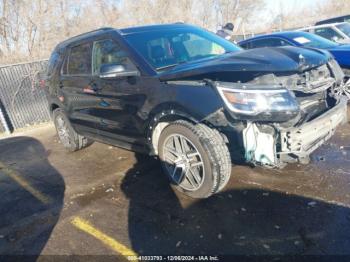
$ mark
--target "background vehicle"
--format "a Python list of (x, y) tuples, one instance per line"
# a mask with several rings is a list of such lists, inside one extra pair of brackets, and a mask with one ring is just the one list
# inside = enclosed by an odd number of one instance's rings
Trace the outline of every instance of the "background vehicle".
[(346, 16), (341, 16), (332, 18), (319, 21), (314, 24), (316, 25), (326, 24), (335, 23), (346, 22), (350, 22), (350, 15), (344, 15)]
[(336, 43), (319, 36), (305, 32), (293, 31), (281, 32), (271, 34), (263, 35), (245, 40), (238, 43), (238, 44), (245, 49), (249, 49), (261, 47), (272, 47), (291, 46), (322, 49), (329, 51), (334, 57), (342, 69), (346, 77), (349, 78), (350, 74), (350, 45), (344, 45)]
[(296, 31), (302, 31), (310, 33), (313, 33), (329, 40), (339, 43), (350, 43), (350, 24), (346, 22), (342, 23), (326, 24), (323, 25), (307, 27), (305, 28), (299, 29)]
[(328, 139), (346, 118), (346, 101), (335, 91), (342, 87), (343, 74), (338, 65), (329, 54), (318, 51), (289, 47), (284, 50), (266, 49), (245, 51), (228, 41), (198, 27), (182, 24), (170, 24), (119, 29), (104, 28), (75, 37), (58, 45), (50, 58), (47, 78), (49, 103), (59, 137), (65, 147), (72, 151), (83, 148), (95, 140), (132, 150), (159, 156), (164, 170), (176, 188), (192, 197), (207, 197), (223, 189), (231, 175), (231, 161), (236, 153), (247, 162), (268, 167), (281, 167), (290, 162), (307, 162), (309, 154)]

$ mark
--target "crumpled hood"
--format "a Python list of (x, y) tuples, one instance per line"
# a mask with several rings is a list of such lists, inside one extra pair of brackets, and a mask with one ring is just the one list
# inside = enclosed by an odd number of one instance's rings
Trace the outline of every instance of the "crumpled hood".
[(164, 81), (175, 80), (197, 80), (205, 78), (220, 81), (240, 81), (242, 82), (249, 81), (250, 78), (269, 73), (274, 73), (278, 75), (300, 72), (325, 64), (331, 58), (330, 53), (319, 50), (313, 50), (295, 47), (279, 47), (277, 48), (260, 48), (248, 50), (244, 50), (219, 56), (214, 58), (181, 64), (169, 70), (159, 74), (160, 80)]

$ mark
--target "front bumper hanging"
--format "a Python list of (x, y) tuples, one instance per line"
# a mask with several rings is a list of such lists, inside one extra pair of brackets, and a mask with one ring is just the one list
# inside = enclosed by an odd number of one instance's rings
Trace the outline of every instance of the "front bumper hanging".
[(333, 108), (329, 110), (317, 118), (298, 127), (285, 130), (281, 131), (281, 153), (292, 153), (302, 157), (310, 154), (320, 146), (332, 136), (335, 132), (337, 127), (342, 123), (346, 123), (347, 119), (347, 99), (342, 98), (340, 102)]
[(245, 149), (245, 157), (248, 162), (273, 167), (283, 167), (286, 163), (300, 161), (306, 158), (315, 150), (328, 140), (335, 132), (337, 127), (343, 123), (347, 123), (347, 100), (344, 96), (337, 105), (320, 116), (311, 121), (304, 124), (298, 127), (276, 130), (269, 126), (259, 126), (254, 123), (248, 123), (247, 127), (243, 130), (243, 141)]

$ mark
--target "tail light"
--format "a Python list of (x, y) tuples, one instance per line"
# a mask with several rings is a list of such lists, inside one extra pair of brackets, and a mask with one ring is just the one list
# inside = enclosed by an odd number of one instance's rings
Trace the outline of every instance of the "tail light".
[(42, 88), (45, 88), (46, 86), (46, 81), (43, 79), (42, 78), (39, 82), (39, 86)]

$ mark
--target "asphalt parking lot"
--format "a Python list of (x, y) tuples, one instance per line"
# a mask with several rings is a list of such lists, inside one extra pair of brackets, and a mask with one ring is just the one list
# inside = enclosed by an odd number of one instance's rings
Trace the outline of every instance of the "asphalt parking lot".
[(187, 254), (274, 254), (350, 254), (350, 123), (338, 130), (335, 136), (313, 154), (311, 164), (305, 166), (294, 164), (282, 170), (265, 170), (259, 167), (233, 166), (231, 180), (223, 192), (205, 200), (194, 200), (172, 191), (156, 160), (124, 150), (97, 143), (79, 152), (67, 153), (59, 143), (54, 128), (50, 124), (0, 139), (0, 254), (53, 255), (120, 255), (120, 259), (128, 255)]

